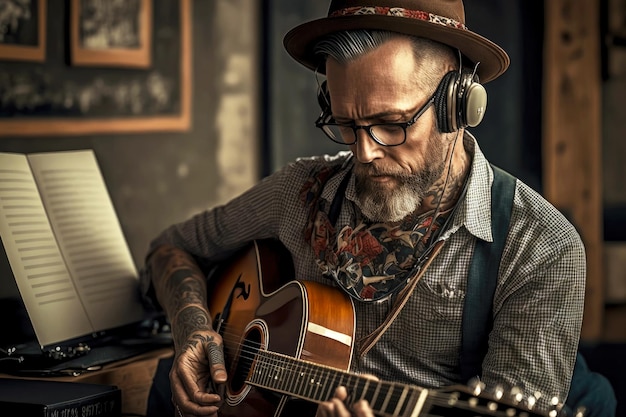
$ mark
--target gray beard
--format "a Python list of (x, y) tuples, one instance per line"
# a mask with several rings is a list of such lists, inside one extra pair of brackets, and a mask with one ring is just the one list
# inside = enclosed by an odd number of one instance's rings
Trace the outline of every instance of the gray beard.
[[(372, 222), (398, 222), (417, 210), (421, 206), (422, 200), (421, 193), (410, 192), (405, 183), (395, 191), (392, 195), (384, 190), (377, 190), (367, 185), (361, 186), (357, 185), (357, 203), (364, 217)], [(362, 188), (369, 188), (366, 190), (359, 192)]]
[(392, 190), (388, 189), (369, 179), (368, 175), (356, 175), (355, 181), (357, 198), (357, 203), (362, 213), (371, 222), (398, 222), (419, 209), (427, 192), (440, 177), (443, 172), (443, 163), (432, 169), (427, 170), (417, 175), (405, 176), (394, 176), (399, 185)]
[[(442, 138), (433, 134), (429, 140), (429, 144), (425, 160), (427, 165), (420, 173), (407, 175), (383, 172), (373, 165), (365, 165), (357, 162), (354, 169), (356, 193), (356, 202), (363, 215), (371, 222), (398, 222), (415, 212), (420, 208), (427, 193), (442, 176), (445, 168), (445, 159), (441, 159), (443, 148)], [(371, 181), (370, 176), (384, 174), (393, 176), (398, 185), (392, 189), (383, 186), (375, 181)], [(437, 164), (432, 161), (439, 161)]]

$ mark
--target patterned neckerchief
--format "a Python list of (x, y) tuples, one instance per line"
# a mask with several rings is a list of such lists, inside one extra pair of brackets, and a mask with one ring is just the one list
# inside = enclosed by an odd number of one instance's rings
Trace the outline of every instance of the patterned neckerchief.
[(434, 210), (418, 216), (411, 216), (399, 223), (371, 223), (357, 215), (354, 226), (347, 225), (337, 232), (329, 217), (330, 204), (320, 197), (325, 183), (334, 173), (324, 170), (311, 177), (301, 191), (301, 196), (310, 209), (309, 224), (305, 233), (315, 253), (317, 263), (324, 275), (333, 279), (350, 295), (357, 300), (368, 301), (380, 300), (392, 295), (402, 288), (417, 271), (420, 264), (450, 217), (452, 209), (437, 214), (433, 224)]

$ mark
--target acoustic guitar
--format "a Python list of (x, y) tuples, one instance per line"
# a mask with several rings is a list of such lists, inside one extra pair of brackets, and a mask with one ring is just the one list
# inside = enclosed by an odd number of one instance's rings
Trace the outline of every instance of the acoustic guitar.
[(505, 400), (501, 394), (487, 393), (479, 386), (454, 386), (434, 390), (412, 385), (376, 380), (349, 372), (354, 345), (355, 325), (354, 307), (349, 297), (338, 289), (314, 282), (295, 280), (291, 258), (287, 251), (277, 241), (256, 241), (214, 270), (209, 281), (209, 308), (215, 318), (213, 325), (223, 337), (228, 376), (225, 402), (220, 411), (220, 416), (255, 417), (293, 416), (297, 409), (298, 417), (314, 414), (317, 404), (332, 398), (335, 388), (341, 385), (347, 386), (350, 402), (366, 398), (377, 416), (400, 417), (450, 416), (461, 417), (499, 416), (506, 417), (551, 417), (559, 415), (555, 409), (547, 415), (533, 411), (516, 396)]

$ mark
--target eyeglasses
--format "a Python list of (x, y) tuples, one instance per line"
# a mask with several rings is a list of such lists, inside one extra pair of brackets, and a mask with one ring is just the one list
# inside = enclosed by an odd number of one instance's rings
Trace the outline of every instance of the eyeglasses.
[(397, 146), (406, 142), (406, 129), (416, 123), (419, 118), (423, 115), (430, 106), (434, 104), (434, 94), (415, 114), (408, 122), (386, 123), (382, 123), (366, 125), (356, 125), (354, 122), (350, 123), (336, 123), (329, 110), (325, 110), (315, 122), (316, 127), (321, 129), (325, 133), (328, 138), (337, 143), (347, 145), (354, 145), (357, 141), (357, 130), (361, 129), (365, 130), (374, 141), (382, 146)]

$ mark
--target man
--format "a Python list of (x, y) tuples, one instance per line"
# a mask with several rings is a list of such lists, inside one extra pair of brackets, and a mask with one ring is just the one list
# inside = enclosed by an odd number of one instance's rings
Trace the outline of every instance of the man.
[[(482, 85), (506, 71), (509, 57), (499, 46), (465, 28), (463, 3), (459, 0), (332, 0), (328, 17), (300, 25), (285, 36), (285, 48), (296, 60), (327, 79), (320, 87), (322, 114), (316, 123), (327, 137), (350, 147), (337, 155), (301, 159), (266, 178), (238, 198), (167, 229), (153, 241), (141, 279), (146, 294), (166, 312), (171, 324), (176, 353), (170, 373), (172, 400), (178, 415), (216, 415), (224, 399), (224, 384), (229, 377), (222, 350), (222, 334), (215, 331), (208, 306), (206, 276), (210, 265), (224, 261), (234, 251), (254, 240), (277, 239), (289, 250), (297, 278), (337, 286), (353, 299), (356, 319), (355, 346), (350, 371), (386, 380), (430, 388), (466, 383), (460, 371), (462, 315), (470, 266), (477, 241), (492, 242), (491, 187), (495, 172), (466, 128), (480, 123), (487, 97)], [(582, 319), (585, 278), (585, 254), (581, 239), (570, 223), (551, 205), (522, 182), (515, 181), (510, 224), (501, 258), (491, 307), (493, 323), (479, 377), (487, 387), (519, 388), (541, 410), (548, 410), (551, 398), (565, 399), (570, 386)], [(318, 416), (373, 415), (370, 404), (350, 398), (351, 387), (338, 387), (334, 399), (322, 402), (317, 411)]]

